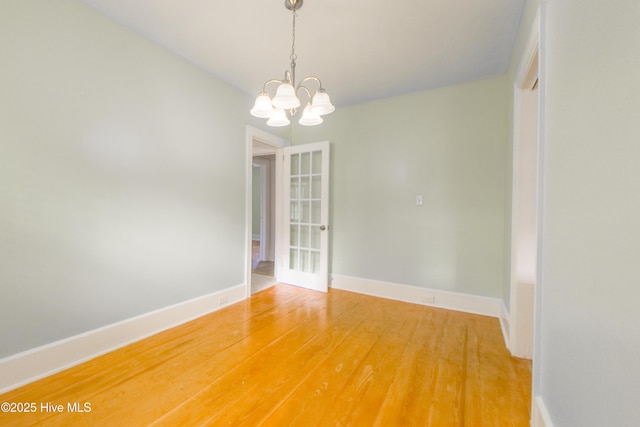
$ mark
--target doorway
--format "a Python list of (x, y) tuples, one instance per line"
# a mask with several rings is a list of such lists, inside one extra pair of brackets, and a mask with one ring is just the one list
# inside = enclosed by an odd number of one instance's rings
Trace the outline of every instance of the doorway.
[(256, 155), (257, 152), (272, 151), (270, 147), (266, 149), (260, 147), (261, 143), (254, 141), (254, 152), (252, 168), (252, 258), (251, 262), (252, 276), (252, 294), (271, 285), (275, 278), (275, 271), (274, 267), (275, 253), (275, 154), (268, 154)]
[(276, 218), (275, 211), (280, 195), (277, 189), (278, 171), (275, 160), (276, 151), (291, 144), (286, 140), (251, 126), (247, 126), (246, 137), (246, 150), (247, 154), (246, 171), (246, 245), (245, 296), (248, 297), (254, 293), (276, 284), (278, 256), (276, 249), (278, 232), (276, 225)]

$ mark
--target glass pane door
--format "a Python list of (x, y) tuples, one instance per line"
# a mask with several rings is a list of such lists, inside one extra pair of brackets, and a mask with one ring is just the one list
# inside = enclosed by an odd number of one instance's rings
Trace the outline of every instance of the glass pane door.
[(284, 162), (285, 180), (287, 187), (286, 208), (287, 216), (286, 220), (287, 252), (284, 257), (284, 265), (282, 281), (292, 284), (327, 291), (328, 275), (328, 202), (329, 142), (324, 142), (284, 148)]

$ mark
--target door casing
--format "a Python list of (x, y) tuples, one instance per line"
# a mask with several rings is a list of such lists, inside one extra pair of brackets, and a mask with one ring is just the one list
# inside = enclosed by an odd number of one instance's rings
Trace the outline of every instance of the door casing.
[[(246, 126), (246, 136), (245, 187), (245, 272), (244, 276), (245, 290), (245, 298), (250, 298), (251, 292), (252, 230), (252, 190), (253, 182), (252, 178), (254, 149), (254, 142), (265, 148), (268, 152), (271, 148), (273, 153), (282, 148), (291, 145), (289, 141), (252, 126)], [(279, 210), (282, 184), (281, 168), (277, 165), (280, 163), (276, 161), (275, 187), (275, 210)], [(275, 236), (276, 242), (275, 265), (278, 266), (278, 253), (277, 249), (278, 241), (277, 223)]]

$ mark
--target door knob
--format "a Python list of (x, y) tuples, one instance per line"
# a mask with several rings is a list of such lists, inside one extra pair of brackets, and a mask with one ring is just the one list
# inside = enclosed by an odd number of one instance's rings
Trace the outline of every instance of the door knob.
[(328, 229), (328, 226), (322, 225), (321, 224), (320, 229), (322, 231), (326, 231), (324, 230)]

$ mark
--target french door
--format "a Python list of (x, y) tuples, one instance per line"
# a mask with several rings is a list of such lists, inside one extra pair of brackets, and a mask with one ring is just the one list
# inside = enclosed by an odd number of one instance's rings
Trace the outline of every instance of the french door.
[(278, 272), (278, 281), (319, 291), (328, 292), (329, 197), (330, 143), (326, 141), (315, 143), (285, 147), (278, 151), (283, 159), (283, 180), (284, 187), (281, 210), (282, 238), (279, 251), (281, 260)]

